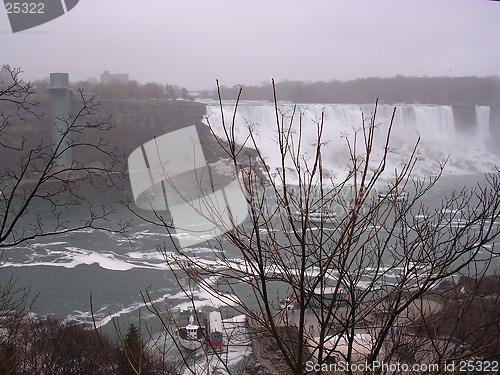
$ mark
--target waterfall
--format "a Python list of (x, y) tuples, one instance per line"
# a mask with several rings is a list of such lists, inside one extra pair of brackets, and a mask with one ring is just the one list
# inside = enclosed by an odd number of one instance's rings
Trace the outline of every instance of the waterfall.
[[(415, 172), (420, 175), (432, 174), (439, 170), (440, 163), (449, 160), (445, 172), (456, 174), (484, 172), (492, 171), (495, 164), (500, 165), (493, 154), (484, 155), (484, 143), (489, 131), (489, 107), (476, 106), (476, 117), (480, 134), (485, 135), (481, 140), (471, 140), (456, 132), (452, 107), (448, 106), (405, 104), (397, 105), (391, 136), (390, 147), (395, 151), (389, 155), (387, 170), (393, 174), (395, 168), (400, 168), (410, 155), (419, 137), (419, 162)], [(325, 144), (322, 154), (325, 170), (333, 176), (345, 174), (349, 161), (345, 138), (353, 135), (354, 131), (362, 129), (362, 120), (373, 117), (374, 105), (342, 104), (305, 104), (279, 103), (278, 110), (286, 124), (291, 123), (294, 130), (294, 143), (298, 145), (299, 118), (302, 124), (301, 153), (305, 160), (314, 156), (317, 125), (323, 117), (324, 128), (322, 140)], [(236, 141), (240, 143), (247, 141), (247, 146), (252, 147), (248, 140), (248, 130), (250, 127), (256, 136), (256, 141), (269, 166), (275, 169), (280, 168), (280, 156), (277, 148), (276, 137), (277, 124), (274, 103), (258, 102), (241, 102), (238, 107), (235, 117), (236, 129)], [(374, 141), (374, 160), (378, 161), (382, 157), (385, 138), (392, 117), (394, 106), (379, 104), (376, 115), (377, 132)], [(224, 135), (221, 119), (221, 110), (218, 103), (207, 104), (207, 120), (219, 137)], [(226, 125), (230, 124), (234, 110), (234, 104), (223, 104)], [(358, 147), (362, 147), (361, 138)]]
[(483, 141), (487, 141), (489, 137), (490, 129), (490, 106), (475, 106), (476, 122), (476, 126), (478, 138)]

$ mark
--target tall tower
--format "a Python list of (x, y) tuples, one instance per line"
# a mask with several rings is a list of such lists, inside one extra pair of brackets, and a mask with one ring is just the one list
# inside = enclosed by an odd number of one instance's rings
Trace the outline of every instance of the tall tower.
[[(69, 134), (66, 134), (69, 124), (66, 120), (69, 120), (70, 116), (70, 100), (69, 77), (68, 73), (51, 73), (49, 90), (51, 97), (51, 115), (53, 139), (53, 147), (57, 147), (58, 144), (60, 152), (70, 144), (70, 139)], [(56, 163), (59, 166), (68, 166), (72, 164), (72, 157), (71, 148), (65, 151), (57, 158)]]

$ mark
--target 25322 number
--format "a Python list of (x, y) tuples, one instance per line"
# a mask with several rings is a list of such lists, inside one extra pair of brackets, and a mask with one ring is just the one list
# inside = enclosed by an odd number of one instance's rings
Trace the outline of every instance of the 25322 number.
[(5, 3), (7, 13), (10, 14), (43, 14), (45, 5), (44, 3), (20, 3), (14, 2), (16, 3)]

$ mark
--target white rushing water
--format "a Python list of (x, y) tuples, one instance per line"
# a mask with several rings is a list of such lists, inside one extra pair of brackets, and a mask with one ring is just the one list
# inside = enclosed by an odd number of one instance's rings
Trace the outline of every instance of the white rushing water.
[[(457, 133), (452, 106), (403, 104), (397, 105), (391, 137), (390, 146), (393, 151), (388, 158), (388, 174), (393, 175), (395, 167), (399, 169), (408, 160), (419, 136), (421, 140), (418, 149), (419, 160), (414, 175), (421, 176), (437, 173), (440, 164), (448, 160), (444, 174), (464, 174), (492, 172), (499, 163), (498, 156), (487, 150), (485, 144), (489, 137), (489, 107), (476, 106), (476, 123), (468, 125), (472, 131)], [(283, 103), (278, 105), (279, 117), (283, 116), (285, 123), (292, 123), (292, 127), (295, 132), (294, 143), (298, 142), (299, 123), (302, 123), (301, 154), (308, 158), (314, 156), (318, 123), (323, 119), (324, 128), (322, 141), (325, 145), (322, 152), (324, 165), (329, 174), (340, 178), (344, 175), (349, 162), (345, 136), (352, 140), (354, 132), (362, 128), (363, 119), (373, 117), (374, 105), (340, 104), (297, 104)], [(244, 102), (239, 104), (235, 117), (236, 131), (236, 141), (254, 147), (247, 139), (250, 128), (254, 132), (259, 148), (266, 158), (266, 162), (273, 170), (280, 167), (280, 158), (276, 141), (276, 113), (273, 103), (257, 102)], [(376, 114), (376, 123), (378, 127), (374, 143), (374, 162), (380, 160), (387, 131), (394, 109), (393, 105), (379, 105)], [(219, 103), (208, 103), (207, 108), (207, 121), (219, 136), (224, 136)], [(233, 103), (223, 105), (226, 126), (230, 125), (235, 107)], [(358, 137), (358, 147), (362, 146), (362, 138)]]
[(476, 114), (476, 122), (478, 130), (477, 135), (479, 138), (478, 140), (481, 142), (487, 142), (490, 132), (490, 106), (475, 106)]

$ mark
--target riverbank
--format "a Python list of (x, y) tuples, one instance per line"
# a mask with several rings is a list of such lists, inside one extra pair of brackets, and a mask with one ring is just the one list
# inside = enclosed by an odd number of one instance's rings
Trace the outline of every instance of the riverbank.
[[(274, 375), (289, 374), (290, 370), (274, 338), (267, 329), (263, 327), (254, 319), (247, 317), (247, 328), (252, 342), (252, 355), (245, 367), (245, 375), (262, 375), (267, 374)], [(279, 327), (281, 336), (291, 338), (285, 343), (292, 352), (297, 350), (299, 333), (298, 329), (300, 317), (299, 312), (294, 309), (288, 309), (276, 312), (275, 324)], [(381, 328), (376, 316), (372, 316), (357, 326), (354, 330), (356, 340), (366, 342), (362, 344), (354, 343), (354, 349), (353, 356), (359, 360), (364, 359), (364, 354), (369, 354), (373, 339)], [(315, 362), (315, 342), (319, 341), (321, 327), (318, 322), (317, 315), (311, 310), (307, 310), (304, 315), (304, 327), (306, 327), (304, 334), (306, 338), (303, 348), (304, 363), (311, 361)], [(402, 316), (394, 330), (402, 333), (409, 324), (417, 320), (423, 315), (436, 314), (442, 307), (438, 302), (432, 299), (424, 299), (419, 303), (413, 303)], [(338, 351), (348, 350), (344, 343), (338, 342), (336, 346)], [(347, 307), (340, 307), (337, 313), (341, 316), (346, 316)], [(333, 337), (335, 324), (333, 325), (327, 337)], [(384, 312), (378, 312), (378, 316), (383, 316)], [(342, 329), (338, 324), (337, 328)]]

